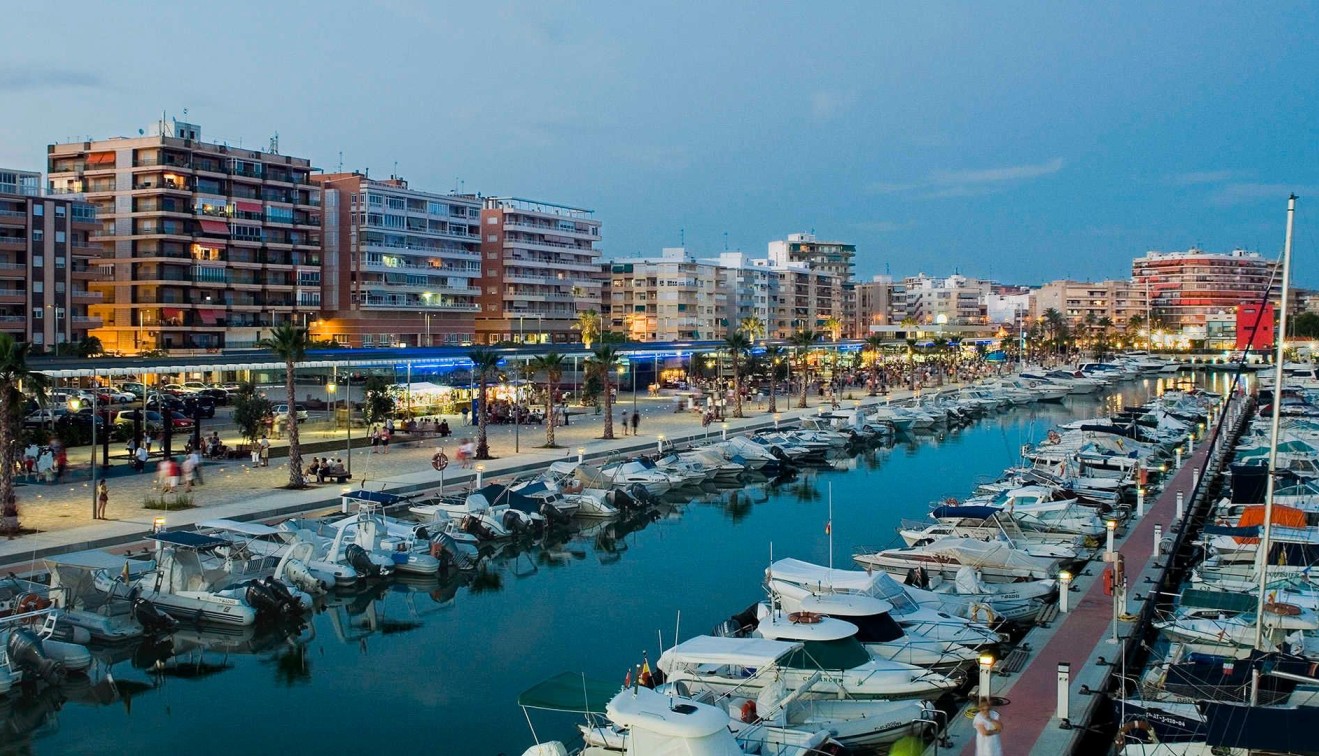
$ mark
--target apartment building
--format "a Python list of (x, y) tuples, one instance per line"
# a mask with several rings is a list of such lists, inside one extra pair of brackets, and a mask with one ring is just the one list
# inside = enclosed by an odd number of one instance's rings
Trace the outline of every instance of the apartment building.
[(858, 338), (864, 338), (870, 333), (873, 326), (882, 326), (898, 324), (906, 317), (905, 302), (905, 285), (901, 282), (895, 282), (890, 275), (876, 275), (871, 281), (855, 283), (855, 291), (856, 303), (853, 330)]
[(1176, 332), (1191, 328), (1204, 329), (1209, 315), (1234, 309), (1240, 305), (1250, 303), (1258, 305), (1267, 292), (1269, 301), (1278, 304), (1281, 296), (1281, 280), (1278, 260), (1263, 257), (1258, 253), (1238, 249), (1226, 254), (1206, 252), (1196, 247), (1184, 252), (1151, 252), (1132, 261), (1132, 277), (1134, 285), (1143, 292), (1148, 292), (1150, 312), (1155, 325)]
[(991, 293), (992, 284), (988, 281), (970, 278), (960, 275), (955, 275), (944, 278), (935, 278), (922, 274), (904, 279), (904, 318), (923, 324), (942, 322), (949, 324), (969, 325), (982, 324), (987, 321), (986, 297)]
[(604, 329), (626, 334), (631, 341), (662, 341), (707, 340), (722, 338), (729, 333), (729, 295), (724, 278), (725, 271), (715, 262), (695, 260), (684, 248), (664, 248), (660, 257), (623, 260), (607, 264), (609, 276), (601, 308)]
[(485, 197), (480, 226), (481, 270), (479, 308), (476, 318), (477, 341), (484, 344), (508, 340), (538, 343), (569, 343), (580, 341), (580, 335), (573, 327), (580, 312), (601, 307), (605, 279), (600, 263), (601, 224), (590, 210), (513, 197)]
[(1060, 280), (1044, 284), (1034, 294), (1031, 317), (1039, 319), (1048, 309), (1054, 309), (1063, 315), (1071, 326), (1081, 326), (1108, 318), (1117, 329), (1124, 329), (1131, 318), (1137, 316), (1144, 320), (1146, 312), (1145, 288), (1127, 280), (1112, 280), (1096, 282), (1082, 282), (1067, 280)]
[(481, 263), (480, 232), (481, 200), (474, 195), (432, 193), (412, 189), (403, 178), (373, 179), (359, 172), (314, 175), (310, 178), (321, 188), (324, 223), (319, 297), (320, 319), (312, 324), (312, 336), (353, 347), (458, 345), (475, 341)]
[(788, 235), (787, 239), (771, 241), (768, 246), (768, 258), (776, 265), (782, 267), (802, 265), (813, 271), (823, 272), (833, 276), (841, 282), (851, 281), (854, 273), (856, 245), (842, 242), (818, 240), (814, 233), (796, 233)]
[(89, 284), (101, 271), (92, 263), (100, 251), (89, 239), (98, 229), (93, 206), (70, 197), (40, 196), (41, 173), (0, 169), (0, 330), (41, 350), (58, 350), (61, 344), (80, 342), (100, 322), (89, 315), (89, 306), (100, 301), (100, 294), (89, 290)]
[(269, 150), (261, 151), (202, 141), (200, 125), (164, 119), (139, 136), (48, 146), (48, 169), (51, 194), (79, 194), (95, 207), (100, 230), (93, 240), (102, 245), (100, 261), (109, 273), (91, 285), (104, 298), (90, 308), (103, 321), (93, 332), (109, 351), (130, 354), (156, 349), (193, 351), (251, 347), (273, 327), (285, 323), (307, 323), (319, 313), (321, 292), (321, 224), (320, 189), (310, 181), (312, 167), (308, 159), (279, 154), (275, 138)]

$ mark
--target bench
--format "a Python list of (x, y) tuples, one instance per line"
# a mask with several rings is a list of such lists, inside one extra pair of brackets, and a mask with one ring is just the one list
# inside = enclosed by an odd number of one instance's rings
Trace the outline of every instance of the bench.
[(352, 473), (345, 473), (341, 474), (329, 475), (321, 473), (317, 473), (315, 477), (318, 483), (333, 482), (339, 484), (343, 484), (352, 479)]

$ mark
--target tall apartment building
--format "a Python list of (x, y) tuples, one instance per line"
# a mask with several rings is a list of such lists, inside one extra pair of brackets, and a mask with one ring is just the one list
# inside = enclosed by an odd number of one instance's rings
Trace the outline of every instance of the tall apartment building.
[(1040, 318), (1048, 309), (1054, 309), (1063, 315), (1071, 326), (1083, 326), (1089, 322), (1108, 318), (1118, 330), (1124, 328), (1134, 315), (1144, 319), (1146, 312), (1145, 288), (1128, 280), (1112, 280), (1096, 282), (1082, 282), (1066, 280), (1060, 280), (1044, 284), (1034, 293), (1032, 318)]
[(505, 340), (545, 343), (569, 343), (580, 341), (580, 334), (573, 329), (579, 312), (601, 307), (604, 276), (600, 263), (601, 224), (589, 210), (512, 197), (485, 198), (480, 224), (481, 276), (480, 308), (476, 318), (477, 341), (490, 344)]
[(851, 281), (854, 271), (855, 245), (841, 242), (827, 241), (819, 241), (813, 233), (796, 233), (788, 235), (786, 240), (771, 241), (768, 246), (768, 258), (779, 266), (804, 265), (811, 270), (827, 273), (837, 278), (841, 282)]
[(699, 261), (691, 257), (684, 248), (664, 248), (660, 257), (623, 260), (608, 264), (609, 278), (601, 308), (605, 329), (627, 334), (630, 341), (645, 341), (713, 340), (728, 334), (728, 295), (721, 267), (709, 261)]
[(130, 354), (152, 349), (197, 350), (252, 347), (273, 325), (310, 322), (321, 308), (321, 224), (320, 189), (311, 182), (309, 160), (280, 154), (274, 149), (264, 152), (202, 141), (199, 125), (161, 120), (145, 135), (49, 146), (48, 153), (50, 192), (80, 194), (95, 207), (101, 228), (94, 240), (102, 244), (101, 264), (111, 271), (104, 281), (93, 281), (93, 289), (105, 297), (91, 309), (104, 323), (94, 331), (107, 350)]
[(1143, 292), (1148, 291), (1150, 311), (1155, 324), (1174, 331), (1182, 331), (1189, 328), (1204, 329), (1209, 315), (1232, 310), (1244, 303), (1258, 304), (1267, 291), (1270, 302), (1277, 304), (1281, 295), (1281, 280), (1278, 260), (1264, 258), (1259, 253), (1238, 250), (1225, 254), (1210, 253), (1194, 248), (1184, 252), (1150, 252), (1132, 262), (1133, 284)]
[(88, 285), (100, 272), (100, 268), (91, 264), (100, 249), (88, 240), (98, 229), (93, 206), (69, 197), (40, 197), (40, 173), (0, 169), (0, 330), (41, 349), (58, 349), (59, 344), (80, 342), (99, 321), (89, 316), (88, 306), (100, 301), (100, 294), (88, 290)]
[(905, 283), (895, 282), (890, 275), (876, 275), (871, 281), (856, 283), (855, 288), (856, 296), (855, 323), (854, 330), (857, 338), (865, 338), (870, 332), (872, 326), (898, 325), (906, 316)]
[(324, 213), (322, 264), (319, 274), (321, 319), (312, 326), (313, 336), (353, 347), (454, 345), (474, 342), (481, 269), (480, 228), (482, 201), (473, 195), (427, 193), (413, 189), (401, 177), (379, 180), (354, 172), (311, 176), (320, 187)]
[(904, 279), (905, 319), (910, 319), (919, 324), (937, 323), (941, 320), (949, 324), (967, 325), (984, 324), (987, 319), (985, 298), (991, 293), (991, 282), (958, 275), (941, 278), (935, 278), (920, 274)]

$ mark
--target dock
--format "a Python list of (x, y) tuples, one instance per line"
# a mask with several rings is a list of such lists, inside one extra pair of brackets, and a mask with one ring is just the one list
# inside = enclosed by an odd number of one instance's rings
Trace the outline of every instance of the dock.
[[(1206, 436), (1177, 470), (1170, 471), (1157, 498), (1148, 502), (1143, 517), (1134, 515), (1115, 539), (1114, 549), (1124, 557), (1128, 598), (1115, 623), (1114, 598), (1106, 593), (1103, 574), (1106, 564), (1098, 558), (1072, 579), (1068, 610), (1034, 627), (1004, 659), (995, 661), (990, 690), (1004, 723), (1003, 752), (1043, 756), (1094, 753), (1095, 722), (1108, 722), (1109, 690), (1115, 676), (1125, 669), (1139, 669), (1138, 665), (1126, 663), (1127, 656), (1145, 657), (1141, 647), (1160, 593), (1176, 588), (1170, 577), (1176, 566), (1173, 556), (1183, 540), (1184, 525), (1211, 503), (1221, 474), (1254, 406), (1249, 400), (1234, 399), (1226, 406), (1217, 438)], [(975, 756), (975, 732), (971, 725), (974, 697), (951, 722), (947, 733), (952, 745), (933, 743), (926, 754), (953, 753)], [(1182, 523), (1177, 520), (1178, 494), (1184, 501)], [(1160, 531), (1159, 550), (1156, 554), (1156, 528)]]

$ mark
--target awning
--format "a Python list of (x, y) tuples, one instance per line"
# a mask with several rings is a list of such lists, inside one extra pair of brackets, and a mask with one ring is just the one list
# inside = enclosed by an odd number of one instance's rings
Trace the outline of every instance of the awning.
[(240, 200), (236, 200), (235, 203), (238, 211), (260, 214), (264, 212), (262, 204), (258, 202)]
[(161, 315), (162, 319), (170, 319), (180, 317), (183, 311), (179, 308), (162, 308)]
[(229, 235), (229, 227), (227, 223), (223, 221), (209, 220), (198, 220), (203, 232), (214, 234)]
[(215, 325), (222, 311), (211, 309), (199, 309), (197, 312), (203, 324), (210, 325)]
[(114, 152), (103, 152), (89, 155), (87, 161), (87, 165), (92, 166), (97, 166), (114, 165), (116, 161), (116, 156)]
[(519, 695), (518, 704), (526, 708), (582, 713), (604, 714), (606, 705), (620, 690), (620, 684), (591, 679), (573, 672), (564, 672), (534, 686)]

